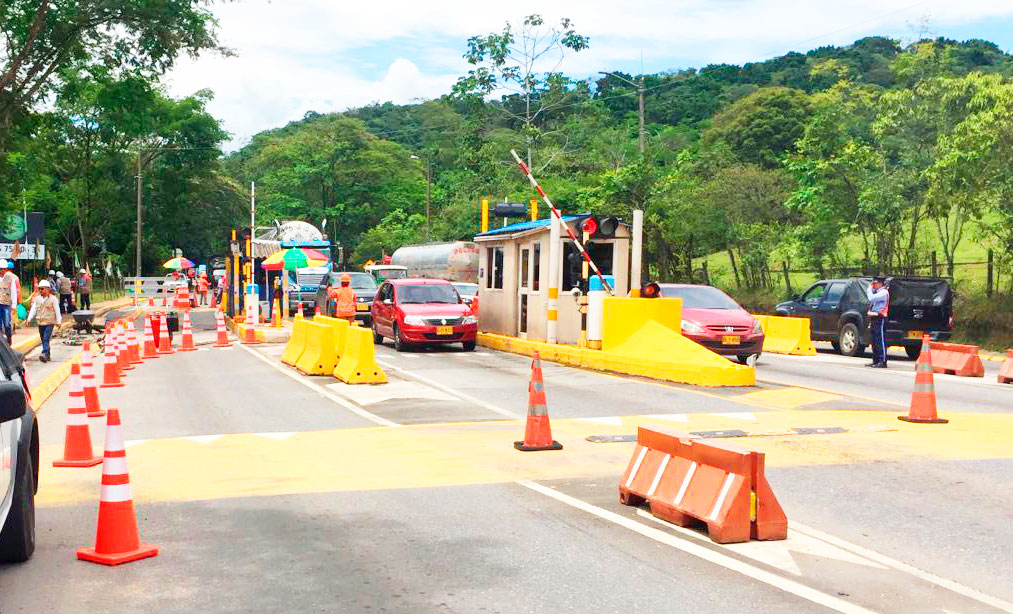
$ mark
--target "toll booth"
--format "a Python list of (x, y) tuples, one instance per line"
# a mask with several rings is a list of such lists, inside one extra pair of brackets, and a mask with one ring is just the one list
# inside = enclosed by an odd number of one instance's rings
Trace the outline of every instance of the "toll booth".
[[(581, 322), (579, 300), (582, 284), (582, 258), (565, 231), (560, 228), (557, 246), (558, 261), (554, 271), (550, 270), (551, 232), (550, 218), (516, 223), (479, 234), (474, 238), (480, 249), (479, 262), (479, 322), (482, 331), (542, 341), (551, 340), (549, 332), (549, 287), (558, 288), (557, 318), (555, 330), (558, 343), (575, 344), (580, 340)], [(631, 239), (631, 228), (621, 222), (610, 237), (591, 237), (587, 245), (588, 252), (603, 274), (614, 276), (616, 296), (626, 296), (629, 290)], [(581, 225), (590, 215), (564, 215), (562, 221), (580, 238)]]

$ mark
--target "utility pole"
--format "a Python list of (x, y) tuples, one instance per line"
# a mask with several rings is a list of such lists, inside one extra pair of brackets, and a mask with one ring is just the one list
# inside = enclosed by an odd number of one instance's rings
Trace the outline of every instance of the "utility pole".
[(639, 78), (638, 82), (634, 82), (619, 75), (613, 72), (608, 72), (600, 71), (600, 74), (614, 77), (631, 85), (638, 89), (639, 101), (639, 150), (642, 157), (645, 153), (645, 83), (643, 75)]
[(430, 228), (430, 217), (431, 195), (431, 161), (429, 156), (426, 156), (426, 176), (427, 180), (426, 195), (426, 240), (427, 242), (431, 241)]
[(143, 180), (141, 158), (141, 152), (138, 148), (136, 164), (136, 220), (135, 265), (136, 275), (138, 278), (142, 276), (142, 239), (143, 217), (143, 189), (142, 184)]

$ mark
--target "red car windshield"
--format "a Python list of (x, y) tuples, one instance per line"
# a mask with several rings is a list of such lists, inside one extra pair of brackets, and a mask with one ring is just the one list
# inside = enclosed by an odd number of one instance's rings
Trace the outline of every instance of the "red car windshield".
[(399, 304), (458, 304), (460, 301), (457, 293), (453, 286), (440, 284), (441, 285), (411, 285), (397, 286), (397, 300)]
[(711, 309), (740, 309), (740, 306), (723, 292), (715, 288), (707, 286), (691, 287), (669, 287), (661, 286), (661, 296), (667, 298), (682, 298), (684, 308)]

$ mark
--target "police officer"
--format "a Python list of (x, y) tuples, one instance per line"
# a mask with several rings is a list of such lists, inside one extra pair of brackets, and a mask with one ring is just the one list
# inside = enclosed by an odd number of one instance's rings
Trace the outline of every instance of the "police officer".
[(888, 314), (890, 294), (885, 285), (885, 277), (877, 276), (873, 280), (866, 293), (870, 304), (868, 312), (872, 346), (873, 362), (865, 366), (875, 368), (887, 368), (887, 354), (885, 342), (885, 325)]

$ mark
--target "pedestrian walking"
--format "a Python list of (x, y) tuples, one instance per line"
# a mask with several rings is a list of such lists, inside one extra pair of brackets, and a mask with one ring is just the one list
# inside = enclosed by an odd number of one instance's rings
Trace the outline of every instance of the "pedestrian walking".
[(87, 310), (91, 308), (91, 301), (90, 297), (92, 290), (92, 275), (84, 268), (80, 269), (77, 281), (78, 292), (80, 296), (79, 305), (80, 303), (80, 309)]
[(876, 276), (866, 292), (870, 303), (868, 313), (873, 357), (873, 361), (866, 366), (874, 368), (887, 368), (887, 355), (885, 337), (885, 326), (889, 308), (889, 292), (885, 285), (885, 277)]
[(59, 303), (61, 311), (65, 313), (70, 313), (73, 309), (73, 291), (70, 279), (61, 272), (57, 272), (57, 287), (59, 294)]
[(52, 293), (52, 287), (48, 280), (41, 280), (38, 285), (38, 294), (33, 298), (30, 311), (26, 319), (30, 323), (34, 318), (37, 322), (42, 348), (40, 361), (47, 363), (50, 359), (50, 342), (54, 326), (61, 323), (62, 319), (59, 301)]
[(17, 276), (11, 269), (14, 261), (0, 260), (0, 332), (5, 335), (8, 345), (12, 345), (13, 325), (17, 306), (20, 302), (20, 282)]
[(350, 323), (354, 323), (356, 312), (356, 295), (354, 290), (350, 288), (351, 278), (349, 274), (345, 273), (341, 275), (340, 282), (341, 286), (337, 289), (332, 288), (328, 290), (328, 295), (335, 300), (336, 306), (336, 310), (335, 317), (348, 320)]

